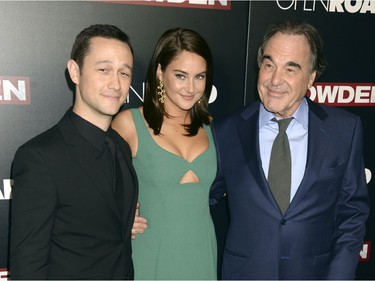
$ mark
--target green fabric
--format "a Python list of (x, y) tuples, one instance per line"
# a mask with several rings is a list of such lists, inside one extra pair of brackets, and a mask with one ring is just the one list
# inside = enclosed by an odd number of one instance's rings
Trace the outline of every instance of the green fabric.
[[(133, 258), (135, 270), (135, 279), (198, 279), (203, 280), (216, 279), (217, 247), (214, 228), (209, 210), (209, 190), (216, 173), (216, 153), (211, 132), (208, 126), (204, 127), (209, 139), (209, 148), (190, 163), (178, 156), (165, 150), (156, 144), (145, 125), (139, 109), (132, 109), (133, 118), (136, 126), (138, 138), (138, 149), (137, 154), (133, 161), (139, 180), (139, 201), (141, 205), (140, 214), (148, 220), (148, 229), (142, 234), (138, 234), (133, 243)], [(179, 184), (180, 180), (188, 170), (192, 170), (199, 179), (200, 183), (193, 183)]]

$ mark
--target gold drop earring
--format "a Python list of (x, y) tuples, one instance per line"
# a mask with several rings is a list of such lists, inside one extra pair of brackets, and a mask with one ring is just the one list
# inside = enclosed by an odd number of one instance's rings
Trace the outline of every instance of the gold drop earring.
[(159, 81), (159, 86), (157, 88), (158, 90), (157, 95), (159, 96), (158, 100), (163, 104), (164, 103), (165, 93), (166, 93), (164, 88), (164, 84), (162, 80)]

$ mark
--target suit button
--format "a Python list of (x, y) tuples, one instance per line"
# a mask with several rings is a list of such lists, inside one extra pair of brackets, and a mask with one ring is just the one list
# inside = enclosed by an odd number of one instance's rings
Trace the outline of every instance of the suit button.
[(287, 221), (284, 219), (283, 219), (280, 221), (281, 225), (285, 225)]

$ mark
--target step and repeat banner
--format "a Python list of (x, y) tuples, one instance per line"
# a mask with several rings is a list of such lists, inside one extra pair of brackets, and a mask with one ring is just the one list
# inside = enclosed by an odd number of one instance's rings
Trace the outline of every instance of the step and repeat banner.
[(54, 125), (72, 104), (73, 100), (72, 88), (66, 72), (66, 66), (75, 37), (81, 30), (90, 25), (98, 23), (106, 23), (118, 26), (130, 36), (135, 51), (134, 72), (129, 97), (124, 107), (135, 107), (142, 104), (144, 85), (147, 67), (158, 38), (168, 29), (176, 27), (184, 27), (196, 30), (207, 40), (213, 51), (215, 80), (211, 101), (211, 111), (215, 116), (230, 111), (243, 105), (243, 96), (245, 80), (249, 2), (212, 1), (103, 1), (0, 1), (0, 50), (0, 142), (2, 146), (0, 150), (0, 280), (9, 279), (8, 263), (9, 207), (11, 203), (11, 186), (10, 171), (11, 163), (17, 148), (27, 140)]
[[(211, 47), (214, 60), (214, 86), (210, 102), (210, 110), (214, 118), (232, 111), (257, 99), (256, 86), (257, 67), (255, 58), (258, 45), (267, 26), (271, 23), (286, 18), (306, 19), (320, 30), (325, 43), (324, 48), (330, 66), (310, 91), (310, 98), (318, 102), (342, 107), (361, 116), (364, 126), (365, 165), (371, 201), (374, 202), (374, 179), (370, 179), (374, 172), (375, 152), (372, 144), (375, 130), (371, 124), (375, 117), (375, 78), (373, 68), (375, 61), (373, 34), (375, 27), (375, 0), (361, 1), (327, 1), (317, 0), (265, 1), (193, 0), (83, 1), (0, 1), (0, 144), (0, 281), (9, 279), (11, 275), (8, 262), (9, 210), (11, 202), (11, 188), (10, 167), (15, 152), (21, 144), (54, 125), (72, 104), (73, 99), (72, 86), (66, 71), (66, 66), (75, 36), (84, 28), (95, 23), (106, 23), (118, 26), (130, 36), (135, 52), (135, 70), (129, 96), (124, 108), (140, 106), (143, 100), (144, 81), (149, 60), (157, 40), (165, 30), (180, 26), (196, 30), (205, 38)], [(359, 256), (357, 279), (375, 279), (375, 267), (371, 256), (372, 242), (375, 230), (372, 222), (374, 215), (371, 210), (364, 247)], [(219, 247), (223, 240), (227, 214), (223, 204), (222, 211), (213, 214), (223, 219), (223, 227), (218, 229)]]

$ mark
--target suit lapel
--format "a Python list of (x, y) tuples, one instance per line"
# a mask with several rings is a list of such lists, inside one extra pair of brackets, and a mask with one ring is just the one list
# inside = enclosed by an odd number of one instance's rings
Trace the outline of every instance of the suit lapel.
[[(97, 153), (94, 148), (88, 145), (87, 141), (83, 139), (66, 114), (59, 123), (58, 125), (66, 143), (71, 146), (71, 155), (81, 169), (82, 176), (86, 175), (92, 183), (93, 191), (96, 190), (102, 194), (103, 199), (107, 202), (109, 207), (120, 221), (122, 221), (121, 215), (119, 210), (117, 207), (111, 188), (109, 188), (109, 183), (107, 177), (102, 169), (98, 158), (97, 157)], [(80, 174), (79, 170), (76, 174)]]
[(304, 176), (298, 189), (291, 203), (290, 209), (302, 199), (305, 193), (312, 185), (318, 177), (321, 165), (321, 164), (328, 153), (327, 152), (328, 143), (330, 139), (330, 133), (331, 129), (325, 120), (327, 118), (327, 114), (322, 107), (314, 103), (307, 98), (309, 106), (308, 148), (307, 157), (307, 161)]
[(244, 152), (246, 164), (251, 172), (259, 187), (266, 197), (277, 207), (270, 190), (265, 176), (263, 171), (259, 148), (259, 109), (260, 103), (256, 102), (255, 104), (245, 110), (241, 115), (242, 121), (238, 127), (238, 133), (243, 151)]
[(109, 132), (112, 136), (117, 142), (122, 153), (124, 157), (126, 165), (130, 172), (134, 180), (134, 183), (137, 188), (138, 184), (136, 173), (134, 168), (132, 164), (131, 153), (130, 148), (128, 145), (116, 131), (111, 128), (110, 127)]
[(129, 218), (133, 218), (135, 214), (135, 206), (137, 201), (138, 195), (138, 181), (135, 170), (132, 164), (131, 153), (130, 148), (128, 145), (118, 133), (111, 128), (108, 131), (119, 146), (119, 148), (125, 161), (120, 165), (123, 165), (122, 170), (123, 181), (124, 187), (124, 206), (129, 206), (125, 209), (124, 207), (123, 220), (128, 223), (127, 229), (130, 229), (132, 225), (128, 224), (134, 222)]

